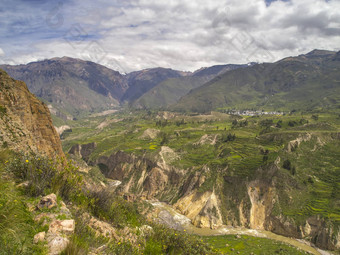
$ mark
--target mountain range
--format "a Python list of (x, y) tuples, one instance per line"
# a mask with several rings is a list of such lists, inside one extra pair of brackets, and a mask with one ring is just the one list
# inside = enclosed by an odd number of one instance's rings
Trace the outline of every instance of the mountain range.
[(340, 108), (340, 52), (315, 50), (307, 54), (294, 57), (288, 57), (274, 63), (266, 63), (254, 65), (246, 68), (242, 68), (230, 71), (216, 77), (211, 81), (196, 89), (191, 91), (186, 95), (180, 99), (173, 109), (182, 111), (201, 112), (206, 112), (220, 108), (225, 109), (231, 108), (242, 109), (260, 109), (289, 111), (294, 110), (309, 110), (327, 108)]
[(235, 65), (230, 64), (202, 68), (194, 72), (186, 72), (164, 68), (154, 68), (137, 71), (125, 75), (101, 65), (88, 61), (66, 57), (50, 59), (17, 66), (4, 65), (0, 66), (10, 75), (16, 79), (24, 81), (32, 92), (48, 104), (52, 113), (60, 116), (77, 117), (81, 115), (116, 108), (122, 105), (127, 105), (134, 108), (153, 109), (170, 109), (178, 111), (195, 112), (208, 112), (212, 110), (233, 108), (242, 109), (267, 109), (276, 110), (311, 109), (335, 107), (339, 107), (340, 52), (320, 50), (315, 50), (307, 54), (283, 59), (274, 63)]

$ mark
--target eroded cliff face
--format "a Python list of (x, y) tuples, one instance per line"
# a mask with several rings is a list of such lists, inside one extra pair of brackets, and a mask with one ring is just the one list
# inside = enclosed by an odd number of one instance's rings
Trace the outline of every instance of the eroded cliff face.
[(97, 144), (95, 143), (88, 143), (90, 144), (85, 144), (83, 145), (77, 144), (72, 147), (69, 152), (69, 153), (79, 157), (80, 158), (81, 158), (86, 162), (88, 162), (90, 156), (93, 151), (94, 151), (97, 146)]
[(223, 225), (222, 217), (219, 202), (214, 190), (213, 192), (208, 191), (202, 194), (200, 194), (194, 191), (191, 194), (181, 198), (174, 206), (175, 210), (176, 209), (186, 216), (191, 219), (193, 224), (198, 227), (215, 229)]
[[(122, 194), (131, 193), (145, 199), (158, 199), (173, 205), (175, 209), (189, 218), (196, 227), (206, 227), (214, 229), (224, 225), (241, 226), (254, 229), (267, 230), (285, 236), (297, 238), (304, 238), (314, 243), (320, 248), (329, 249), (339, 249), (340, 243), (339, 229), (335, 229), (333, 225), (327, 224), (323, 219), (312, 217), (302, 224), (296, 223), (292, 217), (284, 216), (280, 211), (274, 211), (274, 207), (280, 204), (280, 196), (282, 192), (288, 192), (281, 188), (292, 187), (297, 184), (279, 171), (279, 158), (273, 163), (257, 169), (253, 180), (230, 175), (228, 169), (211, 169), (207, 166), (184, 170), (173, 167), (170, 163), (178, 159), (178, 155), (170, 147), (163, 146), (158, 154), (153, 159), (145, 156), (138, 156), (119, 151), (109, 156), (101, 156), (94, 162), (87, 163), (99, 165), (103, 173), (108, 177), (122, 182), (118, 189)], [(88, 150), (74, 150), (75, 154), (79, 153), (82, 158), (87, 155)], [(83, 145), (79, 148), (93, 148), (93, 145)], [(211, 172), (217, 173), (213, 182)]]
[(259, 181), (250, 182), (247, 188), (248, 193), (251, 203), (250, 218), (249, 220), (250, 224), (250, 228), (255, 229), (259, 229), (263, 230), (266, 229), (266, 225), (270, 216), (275, 200), (274, 201), (275, 193), (273, 187), (261, 184)]
[(109, 156), (101, 156), (94, 162), (87, 162), (90, 164), (94, 164), (98, 165), (105, 176), (112, 179), (122, 181), (122, 185), (118, 189), (124, 193), (133, 193), (148, 199), (157, 198), (161, 198), (165, 201), (169, 202), (173, 200), (177, 194), (177, 190), (183, 185), (183, 181), (184, 171), (173, 167), (169, 167), (168, 164), (163, 161), (157, 162), (143, 156), (138, 156), (119, 151)]
[(30, 93), (24, 82), (13, 80), (7, 73), (0, 69), (0, 146), (18, 151), (31, 151), (49, 156), (64, 156), (59, 137), (53, 126), (51, 117), (47, 106), (37, 99), (34, 95)]

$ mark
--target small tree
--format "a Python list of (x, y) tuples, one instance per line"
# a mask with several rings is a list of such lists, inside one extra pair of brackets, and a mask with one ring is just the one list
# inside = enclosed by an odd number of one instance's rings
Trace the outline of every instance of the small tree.
[(296, 121), (289, 121), (288, 124), (288, 126), (293, 127), (297, 124)]
[(288, 169), (286, 170), (291, 170), (291, 163), (289, 159), (286, 159), (283, 163), (283, 168)]
[(279, 120), (276, 124), (277, 129), (278, 128), (281, 128), (282, 126), (282, 120)]

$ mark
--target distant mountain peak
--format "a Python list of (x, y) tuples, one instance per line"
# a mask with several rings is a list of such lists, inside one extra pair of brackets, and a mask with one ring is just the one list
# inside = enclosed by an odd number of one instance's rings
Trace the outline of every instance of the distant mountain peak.
[(337, 52), (325, 50), (315, 49), (310, 52), (304, 55), (307, 56), (318, 56), (331, 55), (336, 53)]

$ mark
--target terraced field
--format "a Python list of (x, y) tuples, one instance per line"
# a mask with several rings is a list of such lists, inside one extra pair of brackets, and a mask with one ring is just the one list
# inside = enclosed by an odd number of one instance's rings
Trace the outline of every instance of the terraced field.
[[(287, 217), (291, 219), (297, 224), (302, 224), (311, 216), (319, 217), (337, 228), (340, 224), (340, 120), (339, 114), (335, 112), (304, 113), (298, 112), (280, 115), (250, 116), (235, 116), (217, 112), (206, 115), (187, 115), (178, 113), (142, 111), (125, 112), (121, 111), (105, 116), (90, 117), (76, 121), (68, 122), (72, 129), (62, 134), (64, 150), (68, 151), (74, 144), (84, 144), (96, 141), (97, 146), (90, 157), (90, 161), (94, 161), (101, 155), (110, 155), (115, 152), (121, 151), (153, 160), (158, 156), (163, 145), (172, 149), (178, 158), (171, 163), (172, 166), (190, 173), (201, 170), (204, 165), (213, 170), (206, 177), (205, 181), (198, 191), (202, 193), (206, 191), (218, 190), (221, 201), (221, 205), (224, 222), (238, 225), (238, 221), (230, 222), (229, 215), (231, 211), (238, 217), (239, 204), (244, 198), (246, 183), (256, 179), (267, 180), (275, 180), (278, 200), (273, 206), (272, 215)], [(278, 172), (273, 176), (268, 169), (274, 165), (278, 167)], [(240, 185), (234, 185), (236, 181)]]

